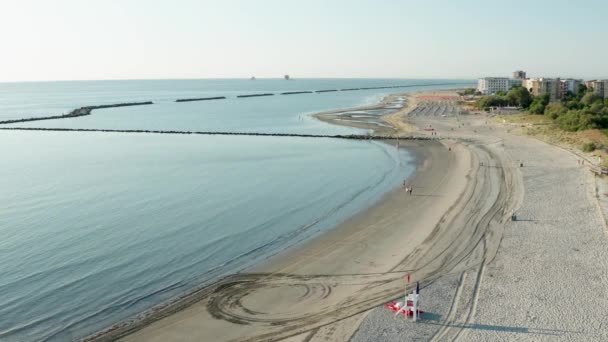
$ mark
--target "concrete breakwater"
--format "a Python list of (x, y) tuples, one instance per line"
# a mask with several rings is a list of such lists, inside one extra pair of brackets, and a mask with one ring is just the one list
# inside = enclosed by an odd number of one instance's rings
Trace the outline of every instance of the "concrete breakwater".
[(219, 97), (212, 97), (196, 98), (192, 98), (178, 99), (174, 101), (176, 102), (185, 102), (200, 101), (215, 100), (226, 99), (226, 97), (225, 96), (221, 96)]
[(327, 138), (338, 139), (361, 140), (436, 140), (439, 138), (422, 136), (403, 136), (381, 135), (363, 135), (359, 134), (345, 135), (328, 135), (306, 134), (284, 133), (264, 133), (248, 132), (194, 131), (158, 130), (131, 130), (109, 129), (84, 129), (62, 128), (42, 128), (20, 127), (0, 127), (0, 130), (31, 131), (71, 132), (91, 132), (114, 133), (139, 133), (156, 134), (211, 135), (240, 136), (253, 136), (276, 137), (289, 137), (312, 138)]
[(36, 117), (17, 119), (0, 121), (0, 124), (8, 124), (25, 122), (47, 120), (57, 119), (72, 118), (90, 115), (93, 110), (98, 109), (132, 106), (145, 105), (150, 105), (154, 103), (151, 101), (147, 101), (145, 102), (137, 102), (123, 103), (103, 105), (92, 106), (88, 106), (77, 108), (66, 114), (50, 116), (40, 117)]
[[(328, 92), (349, 91), (369, 90), (382, 89), (408, 88), (413, 87), (437, 86), (452, 85), (456, 86), (459, 85), (471, 85), (468, 83), (437, 83), (433, 84), (427, 84), (405, 85), (394, 85), (390, 86), (370, 87), (352, 88), (338, 89), (311, 90), (291, 91), (279, 93), (276, 94), (285, 95), (305, 94), (314, 93), (324, 93)], [(272, 96), (276, 93), (264, 93), (262, 94), (245, 94), (235, 96), (238, 98), (256, 97), (263, 96)], [(184, 101), (175, 101), (178, 102), (186, 102)]]
[(293, 91), (289, 92), (284, 92), (280, 94), (282, 95), (287, 95), (302, 94), (313, 93), (313, 91)]
[(237, 98), (242, 98), (255, 97), (268, 96), (272, 96), (275, 94), (271, 93), (265, 93), (261, 94), (253, 94), (237, 95)]

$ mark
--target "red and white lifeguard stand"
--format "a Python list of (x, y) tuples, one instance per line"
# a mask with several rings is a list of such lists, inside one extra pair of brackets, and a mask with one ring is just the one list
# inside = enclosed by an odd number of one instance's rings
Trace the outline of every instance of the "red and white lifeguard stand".
[[(395, 301), (385, 304), (386, 307), (395, 312), (395, 316), (399, 314), (402, 314), (407, 317), (412, 317), (413, 322), (416, 322), (419, 318), (419, 317), (425, 312), (419, 309), (420, 303), (420, 297), (419, 284), (417, 281), (415, 290), (412, 291), (412, 293), (406, 295), (403, 302), (399, 302)], [(409, 281), (409, 274), (408, 276), (408, 283)]]

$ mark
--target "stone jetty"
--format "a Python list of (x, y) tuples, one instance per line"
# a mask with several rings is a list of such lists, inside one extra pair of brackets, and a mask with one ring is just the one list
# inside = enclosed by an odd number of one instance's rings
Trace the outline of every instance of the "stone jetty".
[(271, 93), (265, 93), (261, 94), (253, 94), (237, 95), (237, 98), (242, 98), (255, 97), (268, 96), (272, 96), (275, 94)]
[(212, 97), (196, 98), (192, 98), (178, 99), (174, 101), (176, 102), (185, 102), (200, 101), (215, 100), (226, 99), (226, 97), (225, 96), (221, 96), (219, 97)]
[(280, 94), (283, 95), (289, 95), (300, 94), (304, 94), (313, 93), (313, 91), (291, 91), (289, 92), (284, 92)]
[(63, 132), (93, 132), (116, 133), (165, 134), (201, 135), (247, 136), (278, 137), (320, 138), (344, 139), (355, 140), (437, 140), (439, 138), (423, 136), (403, 136), (381, 135), (364, 135), (360, 134), (344, 135), (329, 135), (307, 134), (279, 133), (236, 132), (208, 131), (189, 131), (167, 130), (138, 130), (102, 129), (66, 128), (47, 128), (25, 127), (0, 127), (0, 130), (27, 131), (40, 131)]
[(92, 106), (88, 106), (77, 108), (66, 114), (50, 116), (25, 118), (9, 120), (0, 121), (0, 124), (8, 124), (25, 122), (46, 120), (59, 119), (72, 118), (90, 115), (93, 110), (98, 109), (132, 106), (145, 105), (150, 105), (154, 103), (151, 100), (146, 102), (137, 102), (123, 103), (103, 105)]

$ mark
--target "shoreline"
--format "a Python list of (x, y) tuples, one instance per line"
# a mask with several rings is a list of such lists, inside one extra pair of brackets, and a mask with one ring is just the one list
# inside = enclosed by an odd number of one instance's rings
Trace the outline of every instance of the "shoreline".
[[(412, 93), (396, 93), (387, 95), (380, 99), (377, 104), (337, 109), (316, 113), (311, 116), (321, 121), (329, 124), (364, 129), (372, 130), (374, 134), (399, 137), (416, 130), (413, 126), (402, 123), (398, 123), (394, 118), (398, 115), (402, 115), (410, 111), (415, 105), (415, 101), (411, 95), (418, 92)], [(390, 114), (376, 115), (375, 120), (363, 120), (355, 121), (351, 120), (347, 121), (343, 119), (344, 113), (362, 111), (371, 111), (386, 110), (389, 109), (397, 109)], [(395, 103), (395, 101), (406, 104), (400, 108), (387, 108), (391, 103)], [(382, 123), (390, 125), (385, 127)], [(368, 119), (373, 116), (369, 115)], [(380, 121), (380, 123), (373, 121)]]
[[(352, 269), (352, 274), (371, 273), (385, 274), (395, 269), (404, 258), (429, 236), (445, 211), (449, 210), (463, 188), (462, 182), (453, 182), (457, 188), (453, 190), (449, 199), (443, 201), (442, 210), (436, 210), (438, 205), (431, 205), (433, 197), (421, 198), (416, 193), (417, 205), (412, 202), (412, 196), (408, 199), (400, 186), (383, 195), (379, 201), (370, 207), (355, 214), (339, 225), (301, 244), (285, 250), (245, 272), (226, 277), (216, 283), (195, 292), (148, 317), (125, 326), (118, 326), (107, 334), (101, 336), (96, 340), (112, 340), (122, 337), (127, 341), (135, 340), (166, 339), (176, 337), (175, 333), (180, 334), (179, 329), (168, 336), (163, 328), (169, 320), (171, 325), (184, 321), (191, 321), (190, 312), (194, 309), (198, 315), (211, 314), (205, 320), (218, 327), (227, 322), (231, 325), (230, 320), (220, 319), (205, 309), (209, 304), (209, 298), (218, 290), (234, 282), (236, 277), (240, 283), (243, 277), (262, 274), (267, 278), (282, 277), (288, 273), (291, 277), (304, 276), (312, 274), (332, 274), (339, 275), (348, 269)], [(456, 153), (449, 154), (446, 147), (438, 142), (407, 141), (400, 146), (407, 148), (416, 157), (416, 169), (409, 182), (416, 184), (443, 184), (446, 178), (455, 177), (456, 172), (464, 176), (470, 166), (463, 161), (471, 160), (472, 156), (464, 148), (455, 148), (461, 157), (459, 162), (453, 157)], [(360, 236), (351, 244), (342, 242), (357, 234), (366, 235), (370, 226), (375, 226), (384, 233), (379, 236), (381, 246), (393, 246), (386, 250), (401, 249), (400, 253), (388, 255), (383, 249), (369, 247), (369, 237)], [(415, 229), (404, 232), (396, 232), (392, 225), (383, 224), (379, 225), (373, 221), (383, 217), (392, 216), (392, 224), (404, 223), (416, 219), (425, 221)], [(411, 99), (405, 107), (391, 114), (382, 117), (403, 115), (413, 107), (412, 100), (414, 92), (406, 95), (394, 94), (386, 96), (378, 105), (364, 107), (376, 109), (386, 104), (387, 99), (401, 96)], [(361, 258), (361, 248), (368, 251), (368, 265), (361, 265), (362, 261), (353, 261), (354, 253)], [(272, 333), (274, 339), (292, 335), (293, 329), (288, 329)], [(352, 334), (359, 324), (350, 324), (348, 336)], [(416, 206), (416, 210), (400, 210), (407, 204)], [(446, 167), (445, 162), (453, 164), (460, 163), (457, 171), (452, 167)], [(254, 331), (232, 337), (257, 335)], [(403, 241), (413, 241), (408, 248), (403, 248)], [(220, 334), (213, 337), (222, 340), (228, 337)], [(187, 335), (195, 339), (195, 331), (189, 331)], [(331, 293), (345, 292), (343, 295), (351, 291), (338, 291), (334, 288)], [(370, 307), (366, 307), (366, 311), (382, 303), (379, 302)], [(418, 189), (414, 186), (416, 192), (423, 191), (424, 185)], [(214, 328), (194, 330), (208, 332)], [(425, 210), (428, 215), (416, 215)], [(285, 296), (281, 299), (289, 301), (289, 296)], [(331, 252), (327, 255), (324, 251), (329, 248)], [(266, 298), (258, 301), (262, 302), (272, 299)], [(330, 112), (339, 112), (345, 110), (336, 110)], [(328, 112), (314, 114), (322, 115)], [(226, 326), (219, 331), (225, 331)], [(305, 260), (307, 265), (302, 267)]]

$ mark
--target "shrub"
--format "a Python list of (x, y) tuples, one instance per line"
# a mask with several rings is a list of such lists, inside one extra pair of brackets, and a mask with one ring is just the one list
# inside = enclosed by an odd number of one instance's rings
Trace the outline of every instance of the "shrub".
[(558, 102), (548, 104), (545, 108), (544, 115), (547, 116), (552, 119), (555, 119), (562, 115), (566, 113), (567, 111), (566, 107), (562, 104)]
[(582, 146), (582, 150), (585, 152), (592, 152), (596, 150), (597, 148), (596, 144), (594, 142), (590, 142), (588, 143), (584, 143)]

